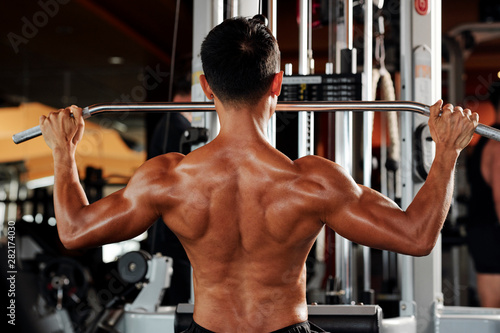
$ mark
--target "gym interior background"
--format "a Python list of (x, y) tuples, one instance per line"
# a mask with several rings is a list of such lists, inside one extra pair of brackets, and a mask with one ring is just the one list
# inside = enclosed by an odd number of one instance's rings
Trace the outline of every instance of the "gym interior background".
[[(19, 146), (12, 145), (11, 135), (37, 124), (38, 116), (71, 104), (86, 106), (98, 103), (157, 101), (169, 102), (172, 83), (191, 73), (193, 25), (193, 0), (155, 0), (130, 1), (108, 0), (41, 0), (5, 2), (2, 9), (0, 55), (0, 219), (2, 223), (2, 274), (7, 274), (7, 253), (10, 221), (15, 221), (16, 258), (18, 314), (18, 327), (30, 326), (23, 318), (35, 315), (42, 318), (58, 307), (67, 308), (73, 332), (85, 332), (95, 328), (99, 313), (110, 302), (122, 303), (133, 300), (139, 291), (118, 276), (116, 259), (127, 252), (139, 250), (144, 238), (84, 251), (67, 251), (59, 242), (55, 226), (50, 179), (52, 168), (51, 153), (40, 138)], [(500, 77), (500, 30), (477, 34), (461, 27), (473, 23), (500, 23), (500, 4), (493, 0), (442, 0), (442, 66), (443, 100), (469, 106), (480, 114), (482, 124), (494, 123), (494, 111), (487, 101), (487, 90), (490, 83)], [(91, 202), (122, 187), (136, 168), (145, 160), (147, 146), (159, 115), (126, 113), (89, 119), (86, 137), (79, 148), (79, 172)], [(459, 168), (453, 220), (443, 230), (442, 288), (445, 305), (477, 306), (472, 270), (463, 239), (462, 221), (468, 217), (465, 205), (469, 189)], [(372, 283), (376, 303), (382, 306), (386, 318), (398, 315), (400, 293), (397, 262), (391, 255), (372, 249)], [(282, 56), (282, 68), (287, 63), (298, 69), (298, 28), (295, 1), (277, 0), (277, 34)], [(385, 64), (397, 88), (399, 77), (400, 0), (386, 0), (377, 14), (385, 18)], [(315, 73), (323, 74), (328, 62), (332, 61), (326, 0), (314, 0), (312, 42)], [(373, 138), (373, 165), (372, 184), (378, 191), (381, 187), (381, 152), (386, 141), (382, 136), (384, 119), (376, 113)], [(327, 302), (325, 292), (333, 282), (328, 277), (335, 274), (333, 248), (328, 248), (325, 255), (326, 268), (318, 285), (309, 291), (312, 301)], [(464, 55), (463, 72), (457, 74), (463, 86), (459, 95), (450, 89), (454, 46)], [(332, 152), (327, 142), (328, 126), (320, 118), (315, 129), (317, 155), (331, 156)], [(363, 15), (354, 7), (354, 46), (359, 50), (363, 48)], [(284, 131), (277, 141), (286, 150), (297, 143), (294, 136)], [(61, 289), (54, 289), (54, 277), (62, 274), (70, 278)], [(3, 279), (6, 293), (11, 289), (9, 280)], [(359, 7), (364, 1), (354, 1)], [(125, 289), (129, 293), (120, 299)]]

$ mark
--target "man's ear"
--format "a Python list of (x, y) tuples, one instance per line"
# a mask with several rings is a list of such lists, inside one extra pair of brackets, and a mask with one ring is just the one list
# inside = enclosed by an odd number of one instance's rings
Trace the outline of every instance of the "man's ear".
[(200, 84), (204, 93), (209, 100), (210, 100), (214, 99), (214, 95), (212, 90), (209, 85), (206, 79), (205, 75), (201, 74), (199, 77)]
[(279, 96), (281, 91), (282, 84), (284, 72), (283, 71), (279, 71), (281, 72), (275, 74), (272, 82), (271, 89), (271, 93), (276, 96)]

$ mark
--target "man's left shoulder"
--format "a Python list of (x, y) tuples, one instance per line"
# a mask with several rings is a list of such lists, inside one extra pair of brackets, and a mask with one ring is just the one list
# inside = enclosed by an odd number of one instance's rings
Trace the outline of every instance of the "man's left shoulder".
[(299, 158), (293, 162), (297, 165), (316, 165), (319, 163), (321, 164), (326, 162), (328, 160), (324, 158), (317, 155), (306, 155), (306, 156)]
[(329, 169), (337, 167), (336, 163), (323, 157), (315, 155), (308, 155), (295, 160), (294, 163), (295, 165), (304, 170), (314, 170)]

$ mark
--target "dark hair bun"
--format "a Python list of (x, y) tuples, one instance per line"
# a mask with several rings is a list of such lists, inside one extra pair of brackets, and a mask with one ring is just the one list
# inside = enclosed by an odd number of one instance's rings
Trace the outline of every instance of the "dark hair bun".
[(266, 26), (268, 26), (268, 20), (265, 16), (261, 14), (258, 14), (254, 16), (253, 15), (252, 19)]

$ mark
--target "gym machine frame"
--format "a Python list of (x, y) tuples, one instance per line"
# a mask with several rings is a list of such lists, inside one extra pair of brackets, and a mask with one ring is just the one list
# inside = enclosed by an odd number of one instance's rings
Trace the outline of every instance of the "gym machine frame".
[[(455, 307), (443, 307), (433, 297), (440, 292), (440, 254), (440, 247), (428, 258), (414, 258), (400, 255), (402, 278), (402, 294), (400, 318), (384, 319), (383, 332), (417, 332), (417, 319), (420, 332), (453, 331), (450, 320), (446, 321), (446, 316), (453, 317), (459, 326), (462, 318), (480, 319), (484, 315), (489, 316), (498, 321), (498, 313), (493, 310), (486, 313), (480, 309), (474, 309)], [(402, 163), (412, 163), (412, 135), (415, 124), (422, 120), (420, 115), (428, 115), (429, 111), (425, 104), (411, 102), (359, 102), (327, 102), (279, 103), (276, 111), (302, 111), (325, 112), (340, 111), (335, 114), (336, 122), (336, 161), (352, 173), (352, 111), (404, 111), (401, 116), (403, 147)], [(432, 3), (431, 14), (423, 17), (418, 17), (412, 10), (411, 1), (403, 0), (401, 4), (402, 29), (401, 34), (401, 48), (402, 100), (418, 100), (413, 94), (414, 75), (412, 68), (414, 61), (412, 52), (415, 45), (430, 44), (433, 58), (432, 69), (432, 92), (440, 91), (439, 75), (440, 71), (439, 58), (440, 33), (439, 24), (441, 0)], [(147, 112), (214, 111), (213, 103), (138, 103), (134, 104), (93, 105), (84, 109), (85, 117), (110, 112)], [(199, 54), (200, 39), (214, 26), (223, 21), (223, 0), (195, 0), (194, 9), (194, 28), (193, 41), (193, 54)], [(366, 0), (365, 23), (365, 53), (363, 99), (369, 101), (372, 88), (367, 88), (371, 82), (371, 25), (370, 12), (372, 0)], [(337, 51), (344, 49), (352, 50), (352, 0), (345, 0), (345, 21), (337, 25)], [(312, 55), (307, 24), (303, 24), (300, 30), (299, 74), (309, 74), (309, 60)], [(234, 6), (230, 15), (251, 16), (255, 14), (254, 1), (244, 1), (232, 0)], [(299, 143), (300, 147), (313, 147), (312, 142), (305, 142), (310, 135), (304, 135), (304, 130), (311, 130), (311, 116), (303, 116), (307, 112), (301, 112)], [(411, 172), (402, 176), (406, 186), (403, 195), (403, 209), (411, 200), (419, 185), (413, 183)], [(16, 134), (13, 138), (16, 143), (23, 142), (41, 134), (39, 127)], [(364, 160), (371, 161), (371, 130), (363, 129)], [(500, 141), (500, 131), (480, 124), (476, 130), (478, 134)], [(276, 0), (269, 0), (269, 26), (276, 37)], [(212, 137), (218, 133), (218, 124), (216, 114), (208, 112), (203, 126), (212, 128)], [(418, 275), (422, 270), (426, 276), (433, 276), (432, 287), (418, 286)], [(303, 23), (309, 16), (310, 4), (308, 0), (301, 0), (300, 13)], [(192, 70), (194, 88), (202, 63), (194, 56)], [(275, 118), (270, 121), (269, 131), (270, 143), (275, 147)], [(369, 187), (369, 167), (368, 163), (364, 169), (363, 183)], [(192, 101), (206, 101), (203, 96), (192, 93)], [(365, 112), (363, 124), (365, 128), (369, 122), (370, 112)], [(422, 261), (424, 265), (413, 271), (414, 261)], [(341, 72), (340, 54), (337, 54), (337, 73)], [(439, 96), (433, 96), (432, 100), (422, 101), (428, 105)], [(311, 153), (301, 148), (300, 156)], [(352, 253), (346, 252), (342, 256), (352, 258)], [(422, 31), (422, 26), (430, 26), (429, 31)], [(423, 288), (424, 300), (419, 294)], [(403, 169), (412, 170), (411, 164)], [(418, 316), (415, 305), (419, 306)], [(434, 266), (433, 270), (429, 270), (428, 266)], [(351, 284), (343, 287), (352, 288)]]

